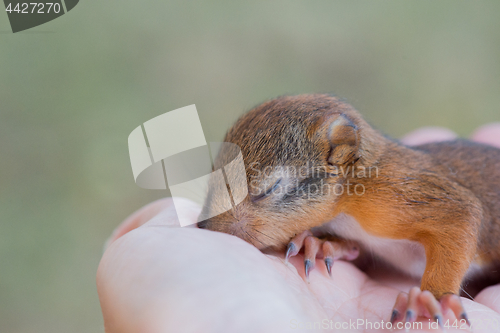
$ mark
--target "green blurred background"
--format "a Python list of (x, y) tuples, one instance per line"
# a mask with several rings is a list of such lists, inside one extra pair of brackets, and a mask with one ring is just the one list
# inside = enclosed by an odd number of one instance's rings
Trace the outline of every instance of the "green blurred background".
[(196, 103), (207, 140), (220, 140), (225, 131), (242, 112), (263, 101), (278, 95), (311, 92), (332, 92), (347, 99), (377, 127), (394, 138), (423, 125), (445, 126), (465, 136), (484, 123), (500, 120), (500, 1), (350, 1), (213, 1), (207, 2), (167, 1), (128, 2), (111, 1), (83, 1), (69, 13), (51, 22), (25, 32), (11, 34), (6, 14), (0, 14), (0, 332), (103, 332), (103, 327), (95, 285), (95, 274), (105, 240), (122, 219), (145, 204), (168, 193), (141, 189), (134, 184), (128, 154), (127, 137), (136, 126), (164, 112)]

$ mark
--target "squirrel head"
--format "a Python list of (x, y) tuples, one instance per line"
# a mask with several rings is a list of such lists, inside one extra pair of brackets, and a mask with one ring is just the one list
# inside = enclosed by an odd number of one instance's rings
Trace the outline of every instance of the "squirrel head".
[[(379, 157), (383, 152), (386, 139), (366, 123), (352, 106), (333, 96), (321, 94), (304, 95), (280, 97), (261, 104), (241, 117), (226, 134), (224, 141), (238, 145), (242, 153), (246, 171), (248, 194), (245, 199), (230, 210), (199, 223), (199, 227), (235, 235), (251, 243), (260, 249), (282, 250), (295, 234), (330, 221), (340, 197), (345, 194), (345, 183), (358, 171), (375, 166)], [(213, 189), (209, 192), (204, 209), (217, 211), (219, 189)], [(215, 166), (219, 167), (228, 164), (230, 154), (222, 149), (215, 160)]]

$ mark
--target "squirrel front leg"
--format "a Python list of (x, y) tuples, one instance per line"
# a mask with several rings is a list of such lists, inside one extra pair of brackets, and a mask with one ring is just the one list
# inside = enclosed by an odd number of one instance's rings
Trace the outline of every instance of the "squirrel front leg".
[(418, 224), (418, 231), (415, 236), (417, 241), (424, 245), (426, 256), (426, 266), (421, 283), (421, 289), (430, 291), (436, 299), (440, 299), (443, 295), (451, 293), (459, 295), (461, 284), (466, 273), (476, 254), (480, 227), (484, 215), (480, 202), (465, 189), (456, 198), (441, 207), (440, 214), (436, 214), (431, 218), (425, 219)]
[(459, 320), (463, 320), (470, 325), (465, 311), (459, 297), (461, 283), (476, 253), (478, 237), (478, 231), (482, 215), (475, 207), (481, 207), (473, 204), (470, 213), (464, 213), (463, 207), (457, 210), (461, 211), (462, 218), (460, 220), (452, 221), (442, 216), (439, 221), (426, 221), (422, 225), (427, 226), (424, 230), (420, 230), (417, 234), (417, 240), (424, 245), (426, 256), (426, 266), (421, 283), (421, 289), (415, 287), (407, 294), (403, 293), (398, 296), (392, 314), (391, 323), (401, 319), (403, 312), (406, 323), (414, 321), (421, 315), (419, 304), (423, 306), (438, 323), (442, 328), (443, 322), (443, 310), (450, 308)]
[(441, 233), (438, 236), (434, 235), (426, 237), (421, 241), (424, 245), (426, 256), (426, 267), (421, 282), (421, 289), (430, 291), (436, 299), (440, 300), (443, 295), (452, 293), (458, 295), (460, 292), (460, 287), (464, 277), (475, 255), (477, 240), (477, 236), (465, 230), (455, 230)]

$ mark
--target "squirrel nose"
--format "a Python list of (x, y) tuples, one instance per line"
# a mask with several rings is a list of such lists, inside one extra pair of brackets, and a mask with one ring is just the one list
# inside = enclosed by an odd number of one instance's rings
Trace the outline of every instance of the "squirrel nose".
[(244, 239), (246, 235), (244, 231), (246, 225), (248, 221), (247, 219), (236, 220), (226, 221), (232, 223), (222, 223), (217, 220), (207, 219), (197, 223), (197, 227), (201, 229), (205, 229), (222, 232), (228, 233)]
[(202, 229), (206, 229), (207, 228), (208, 220), (205, 220), (197, 223), (198, 228)]

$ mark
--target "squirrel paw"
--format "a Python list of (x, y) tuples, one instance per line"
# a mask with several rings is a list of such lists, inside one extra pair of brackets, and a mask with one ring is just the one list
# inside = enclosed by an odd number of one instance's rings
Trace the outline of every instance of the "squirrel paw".
[(304, 263), (306, 279), (308, 280), (309, 276), (309, 273), (314, 267), (317, 255), (322, 254), (328, 273), (331, 277), (331, 269), (334, 261), (340, 259), (349, 260), (353, 260), (357, 258), (359, 254), (359, 247), (354, 242), (348, 241), (331, 241), (317, 238), (308, 230), (299, 234), (293, 238), (288, 245), (285, 258), (286, 263), (290, 257), (297, 255), (302, 247), (304, 247)]
[(459, 296), (454, 294), (445, 294), (438, 302), (431, 292), (426, 290), (422, 291), (417, 287), (413, 287), (408, 294), (402, 291), (397, 297), (390, 320), (393, 327), (396, 322), (404, 320), (405, 328), (410, 327), (405, 324), (417, 321), (418, 316), (423, 316), (428, 313), (438, 325), (442, 331), (445, 331), (444, 325), (443, 312), (448, 309), (452, 310), (458, 320), (466, 323), (470, 328), (470, 323), (463, 307)]

